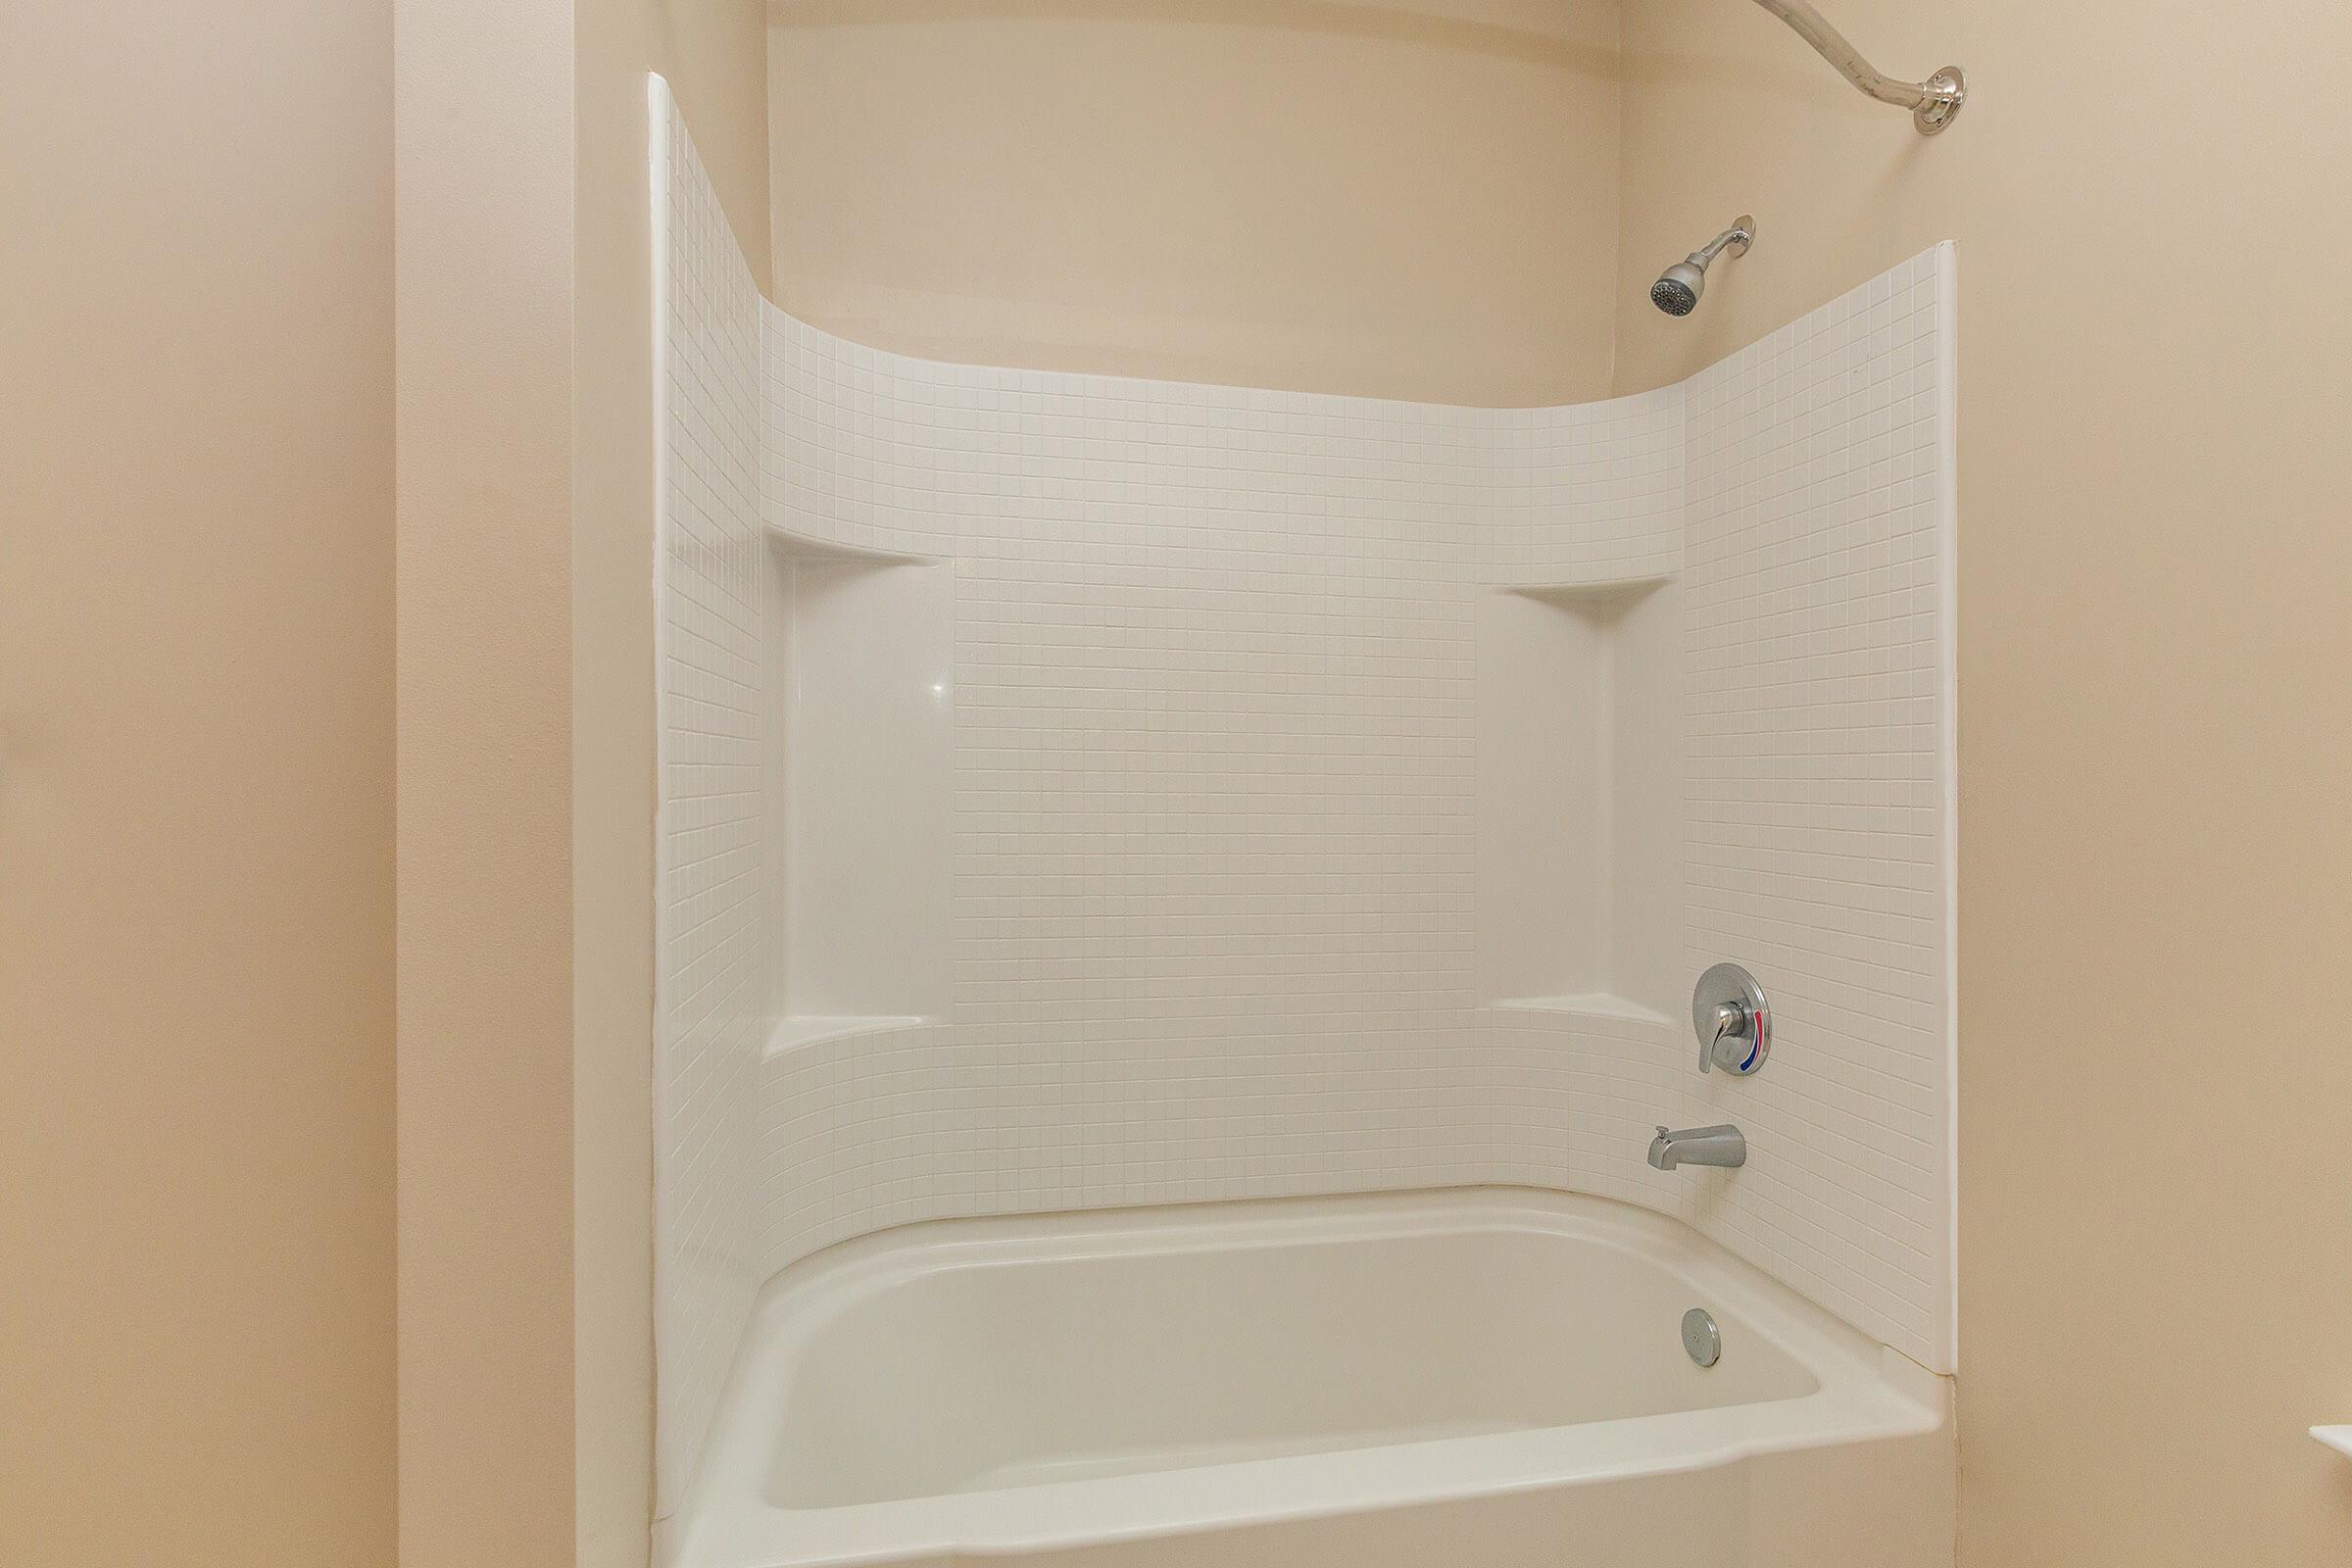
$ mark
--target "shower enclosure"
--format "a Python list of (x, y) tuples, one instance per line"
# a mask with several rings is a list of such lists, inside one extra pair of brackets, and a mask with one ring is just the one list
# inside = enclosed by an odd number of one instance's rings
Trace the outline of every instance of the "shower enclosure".
[[(662, 709), (657, 1070), (658, 1509), (665, 1558), (703, 1568), (1013, 1556), (1067, 1565), (1433, 1561), (1470, 1542), (1481, 1563), (1555, 1562), (1561, 1535), (1629, 1551), (1682, 1538), (1717, 1560), (1948, 1561), (1951, 1368), (1953, 253), (1937, 247), (1675, 387), (1564, 409), (1458, 408), (929, 363), (858, 346), (795, 321), (763, 300), (660, 80), (653, 82)], [(1742, 963), (1773, 998), (1773, 1054), (1753, 1078), (1697, 1072), (1687, 998), (1720, 960)], [(1738, 1123), (1750, 1152), (1740, 1169), (1652, 1169), (1643, 1154), (1658, 1124)], [(1701, 1367), (1680, 1339), (1692, 1307), (1719, 1327), (1720, 1359)]]

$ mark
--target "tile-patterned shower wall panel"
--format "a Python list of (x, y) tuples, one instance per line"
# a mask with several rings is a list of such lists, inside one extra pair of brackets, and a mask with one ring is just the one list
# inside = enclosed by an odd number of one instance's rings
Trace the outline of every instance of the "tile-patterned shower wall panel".
[(1691, 972), (1726, 956), (1746, 963), (1772, 996), (1780, 1044), (1762, 1075), (1713, 1092), (1749, 1131), (1752, 1160), (1698, 1217), (1700, 1228), (1890, 1345), (1938, 1370), (1951, 1366), (1950, 1187), (1951, 976), (1949, 967), (1948, 729), (1952, 250), (1930, 251), (1694, 377), (1689, 384), (1687, 952)]
[[(1950, 672), (1952, 254), (1948, 245), (1927, 253), (1687, 381), (1686, 693), (1683, 834), (1685, 971), (1735, 958), (1758, 976), (1775, 1007), (1775, 1051), (1752, 1079), (1698, 1075), (1689, 1024), (1494, 1009), (1479, 1016), (1488, 1155), (1480, 1178), (1618, 1197), (1674, 1214), (1924, 1365), (1948, 1372), (1954, 1363), (1951, 1257)], [(1742, 1170), (1653, 1172), (1640, 1158), (1654, 1124), (1739, 1123), (1750, 1142)]]
[[(762, 305), (665, 98), (656, 105), (663, 308), (662, 732), (658, 1305), (662, 1506), (686, 1475), (756, 1281), (829, 1243), (899, 1223), (966, 1214), (1506, 1181), (1603, 1194), (1675, 1213), (1928, 1364), (1949, 1365), (1948, 620), (1949, 256), (1929, 255), (1678, 388), (1574, 409), (1472, 410), (931, 364), (843, 343)], [(1670, 577), (1686, 611), (1685, 961), (1745, 960), (1776, 995), (1780, 1045), (1758, 1079), (1699, 1078), (1682, 1021), (1493, 1009), (1474, 992), (1475, 610), (1481, 593)], [(760, 912), (760, 524), (815, 545), (946, 559), (954, 570), (953, 977), (944, 1017), (767, 1054), (765, 959), (779, 934)], [(1743, 1172), (1652, 1172), (1640, 1157), (1653, 1122), (1740, 1121), (1754, 1152)]]
[[(1682, 565), (1683, 392), (1680, 387), (1605, 402), (1546, 409), (1478, 409), (944, 364), (853, 345), (768, 307), (764, 315), (769, 518), (781, 531), (821, 544), (926, 557), (976, 554), (1054, 520), (1162, 522), (1226, 512), (1328, 540), (1342, 523), (1411, 530), (1459, 583), (1570, 586), (1664, 576)], [(1411, 542), (1399, 535), (1382, 542), (1392, 573)], [(1130, 541), (1183, 548), (1183, 537)]]
[[(1908, 605), (1942, 592), (1944, 365), (1932, 254), (1677, 389), (1560, 411), (1476, 411), (938, 365), (853, 346), (767, 312), (768, 509), (777, 527), (819, 542), (955, 558), (958, 573), (955, 1009), (942, 1027), (831, 1042), (771, 1062), (763, 1102), (768, 1262), (885, 1225), (946, 1215), (1492, 1181), (1596, 1191), (1679, 1214), (1929, 1365), (1949, 1365), (1948, 988), (1939, 922), (1920, 950), (1903, 908), (1942, 915), (1940, 619), (1889, 619), (1901, 535)], [(1589, 583), (1687, 573), (1689, 962), (1740, 955), (1785, 999), (1773, 1071), (1739, 1085), (1697, 1076), (1680, 1024), (1484, 1010), (1469, 989), (1470, 596), (1491, 587)], [(1637, 1160), (1652, 1122), (1737, 1116), (1758, 1136), (1747, 1172), (1658, 1174)], [(1854, 907), (1824, 916), (1820, 862), (1784, 884), (1789, 855), (1827, 856)], [(1929, 810), (1885, 839), (1891, 768)], [(1891, 707), (1893, 640), (1930, 710)], [(1915, 311), (1891, 339), (1895, 294)]]
[(687, 1471), (705, 1434), (762, 1270), (759, 1247), (757, 1072), (768, 1025), (765, 972), (771, 946), (761, 876), (766, 689), (761, 607), (767, 544), (760, 510), (760, 293), (666, 93), (657, 79), (653, 99), (658, 431), (656, 551), (660, 800), (657, 830), (656, 1237), (658, 1440), (664, 1488)]
[(821, 1043), (771, 1061), (765, 1104), (767, 1256), (777, 1267), (846, 1235), (941, 1215), (1419, 1187), (1480, 1181), (1489, 1158), (1473, 966), (1474, 596), (1498, 584), (1576, 584), (1670, 574), (1681, 564), (1681, 391), (1557, 410), (1478, 410), (942, 365), (845, 344), (772, 310), (767, 314), (768, 508), (778, 529), (823, 544), (955, 558), (956, 571), (953, 1008), (945, 1026)]

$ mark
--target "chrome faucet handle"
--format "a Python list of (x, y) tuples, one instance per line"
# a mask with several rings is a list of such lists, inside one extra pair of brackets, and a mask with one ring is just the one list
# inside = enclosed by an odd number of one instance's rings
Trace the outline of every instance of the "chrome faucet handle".
[(1754, 977), (1735, 962), (1713, 964), (1699, 979), (1692, 996), (1692, 1021), (1699, 1040), (1699, 1070), (1703, 1073), (1720, 1068), (1736, 1076), (1748, 1076), (1760, 1069), (1769, 1054), (1771, 1039), (1770, 1006)]
[[(1726, 1002), (1715, 1008), (1715, 1029), (1701, 1051), (1701, 1072), (1710, 1071), (1713, 1064), (1721, 1063), (1730, 1071), (1744, 1054), (1743, 1042), (1749, 1027), (1749, 1010), (1740, 1002)], [(1725, 1046), (1728, 1039), (1733, 1043), (1732, 1053), (1727, 1056)]]

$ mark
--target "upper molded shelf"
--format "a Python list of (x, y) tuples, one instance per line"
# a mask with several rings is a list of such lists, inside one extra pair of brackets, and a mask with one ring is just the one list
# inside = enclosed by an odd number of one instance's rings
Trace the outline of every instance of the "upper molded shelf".
[(768, 535), (775, 545), (792, 557), (808, 560), (874, 564), (940, 564), (948, 558), (928, 554), (894, 551), (823, 540), (797, 532), (771, 520), (766, 524)]
[(923, 1027), (934, 1020), (918, 1015), (829, 1016), (796, 1015), (781, 1018), (766, 1045), (764, 1055), (771, 1058), (808, 1046), (857, 1035), (885, 1033)]
[(1674, 574), (1648, 574), (1641, 576), (1558, 583), (1520, 583), (1506, 585), (1504, 591), (1588, 612), (1614, 612), (1672, 581)]

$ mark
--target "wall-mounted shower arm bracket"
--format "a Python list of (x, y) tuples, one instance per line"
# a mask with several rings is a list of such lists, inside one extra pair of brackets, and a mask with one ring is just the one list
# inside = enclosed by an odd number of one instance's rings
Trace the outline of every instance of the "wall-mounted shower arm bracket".
[(1756, 0), (1757, 4), (1785, 22), (1862, 92), (1877, 100), (1913, 110), (1914, 124), (1921, 134), (1935, 135), (1950, 123), (1962, 107), (1967, 93), (1964, 72), (1956, 65), (1943, 68), (1922, 82), (1910, 82), (1885, 75), (1866, 61), (1854, 46), (1806, 0)]
[(1700, 250), (1687, 258), (1687, 264), (1705, 270), (1718, 254), (1727, 253), (1735, 258), (1744, 256), (1752, 245), (1756, 229), (1756, 220), (1752, 216), (1742, 215), (1733, 224)]

